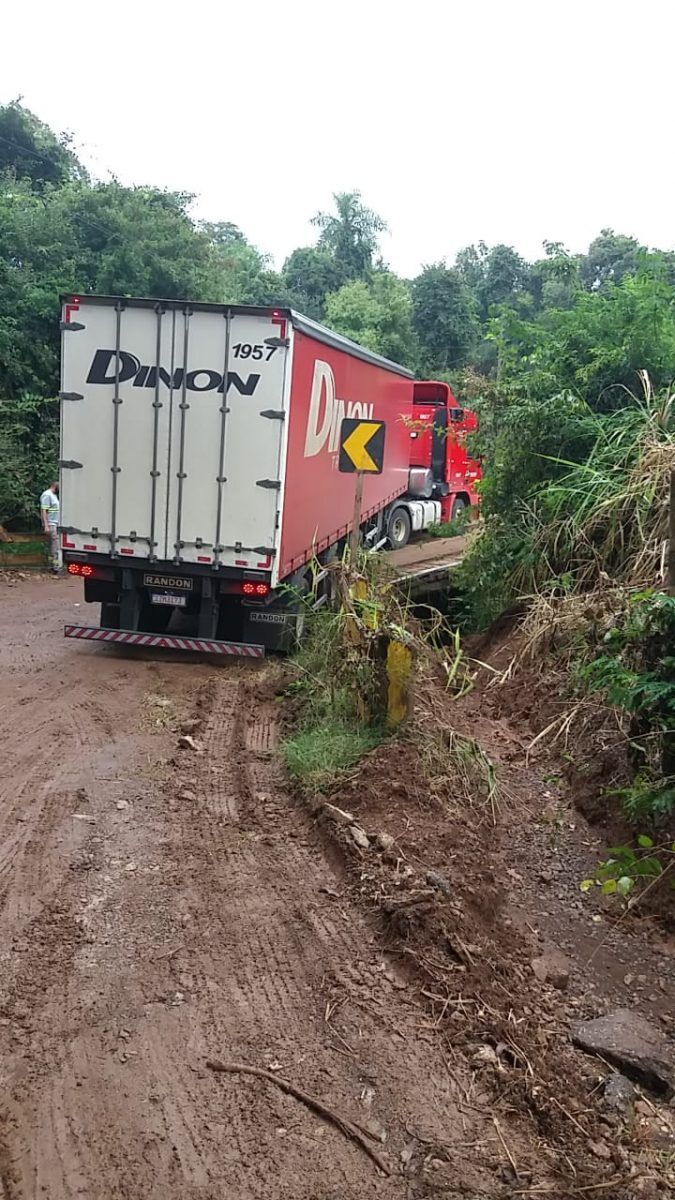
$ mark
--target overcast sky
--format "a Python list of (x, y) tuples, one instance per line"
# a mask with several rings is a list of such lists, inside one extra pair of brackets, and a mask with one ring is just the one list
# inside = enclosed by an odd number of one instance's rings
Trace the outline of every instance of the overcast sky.
[(583, 250), (602, 226), (633, 234), (647, 244), (675, 248), (675, 156), (673, 142), (675, 5), (672, 0), (318, 0), (182, 1), (117, 0), (111, 5), (28, 0), (4, 7), (0, 102), (18, 97), (54, 128), (72, 131), (79, 154), (96, 176), (195, 192), (195, 216), (233, 221), (280, 266), (289, 251), (314, 240), (311, 214), (330, 206), (332, 192), (356, 189), (388, 221), (390, 232), (383, 240), (384, 256), (397, 272), (408, 275), (476, 240), (511, 243), (527, 257), (539, 256), (543, 239), (562, 240), (572, 251)]

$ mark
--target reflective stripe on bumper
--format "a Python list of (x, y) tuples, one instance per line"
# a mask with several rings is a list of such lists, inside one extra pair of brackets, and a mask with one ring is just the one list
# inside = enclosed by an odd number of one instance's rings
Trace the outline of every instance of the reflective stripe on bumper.
[(72, 625), (65, 625), (64, 630), (65, 637), (116, 644), (126, 644), (152, 648), (173, 649), (196, 652), (256, 658), (264, 658), (264, 647), (259, 645), (250, 645), (197, 638), (163, 634), (155, 634)]

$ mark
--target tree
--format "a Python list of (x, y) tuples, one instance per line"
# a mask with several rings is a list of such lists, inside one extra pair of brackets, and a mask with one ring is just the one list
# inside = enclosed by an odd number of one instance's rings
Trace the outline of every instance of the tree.
[(38, 497), (48, 482), (57, 477), (59, 448), (58, 400), (32, 396), (26, 396), (12, 400), (6, 400), (0, 404), (0, 514), (3, 525), (18, 521), (20, 526), (38, 524)]
[(472, 245), (457, 253), (455, 264), (460, 276), (473, 293), (481, 322), (485, 322), (492, 306), (508, 302), (513, 306), (528, 291), (529, 273), (528, 266), (512, 247), (500, 244), (490, 248), (482, 241), (477, 246)]
[(331, 327), (370, 349), (411, 368), (415, 366), (418, 353), (417, 341), (412, 323), (412, 303), (409, 290), (405, 283), (389, 272), (376, 272), (370, 281), (356, 280), (346, 284), (337, 292), (326, 299), (326, 320)]
[(213, 291), (209, 298), (225, 303), (259, 303), (260, 279), (269, 269), (268, 260), (242, 236), (225, 239), (218, 238), (211, 242), (212, 250)]
[(243, 233), (236, 224), (226, 221), (212, 222), (202, 221), (197, 226), (208, 238), (211, 244), (218, 247), (229, 247), (233, 245), (247, 244)]
[(563, 391), (582, 398), (595, 412), (605, 412), (626, 405), (626, 390), (635, 392), (639, 386), (638, 372), (646, 369), (656, 389), (671, 382), (675, 352), (675, 292), (662, 277), (662, 266), (659, 255), (647, 258), (637, 276), (626, 275), (619, 284), (607, 284), (600, 292), (577, 291), (571, 308), (546, 310), (534, 321), (525, 321), (506, 308), (491, 323), (491, 337), (498, 343), (503, 390), (514, 399), (542, 401)]
[(206, 234), (195, 228), (188, 211), (192, 197), (186, 193), (175, 193), (148, 187), (126, 187), (115, 182), (85, 187), (70, 184), (58, 190), (51, 200), (76, 246), (79, 282), (75, 289), (118, 295), (140, 295), (173, 299), (213, 299), (217, 286), (216, 260)]
[(580, 256), (571, 256), (561, 242), (544, 242), (545, 257), (532, 265), (530, 272), (530, 286), (536, 303), (539, 308), (556, 308), (565, 309), (570, 308), (581, 285), (579, 272), (580, 264)]
[(31, 191), (28, 181), (17, 181), (0, 188), (0, 400), (12, 399), (24, 394), (55, 395), (58, 389), (58, 290), (77, 286), (73, 269), (76, 256), (72, 232), (59, 218), (49, 190), (41, 196)]
[(46, 185), (59, 185), (71, 179), (86, 179), (87, 173), (71, 149), (71, 140), (67, 135), (55, 136), (52, 131), (17, 100), (0, 108), (0, 175), (4, 172), (19, 180), (30, 180), (33, 187), (40, 188)]
[(641, 246), (634, 238), (624, 235), (617, 235), (610, 229), (603, 229), (598, 237), (591, 242), (588, 252), (581, 260), (580, 274), (583, 285), (589, 290), (598, 290), (611, 283), (619, 283), (627, 275), (637, 273), (642, 255), (646, 252), (646, 248)]
[(378, 235), (387, 229), (386, 224), (380, 216), (363, 204), (360, 192), (334, 193), (336, 214), (319, 212), (312, 221), (320, 230), (318, 248), (329, 253), (345, 281), (364, 277), (371, 271), (378, 248)]
[(304, 247), (294, 250), (284, 264), (282, 275), (283, 283), (293, 296), (293, 305), (308, 316), (318, 320), (322, 319), (327, 295), (338, 290), (345, 281), (345, 276), (329, 251), (314, 247)]
[(294, 303), (294, 298), (285, 280), (272, 269), (269, 257), (255, 248), (236, 225), (230, 222), (202, 223), (198, 227), (199, 231), (206, 235), (210, 244), (211, 256), (200, 298), (223, 303), (262, 305), (275, 304), (290, 306)]
[(419, 339), (425, 373), (441, 372), (463, 365), (479, 336), (474, 304), (468, 287), (457, 271), (440, 262), (425, 267), (412, 284), (413, 325)]

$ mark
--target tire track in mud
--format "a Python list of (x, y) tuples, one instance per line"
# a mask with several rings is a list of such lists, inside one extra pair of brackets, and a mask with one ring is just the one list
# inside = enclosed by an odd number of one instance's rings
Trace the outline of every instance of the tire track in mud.
[[(53, 713), (25, 727), (26, 715), (33, 709), (23, 705), (5, 731), (5, 739), (20, 738), (20, 751), (0, 788), (0, 906), (4, 904), (3, 919), (6, 928), (38, 914), (43, 904), (58, 887), (61, 870), (86, 839), (89, 812), (88, 788), (97, 783), (96, 756), (110, 745), (113, 733), (113, 716), (97, 701), (65, 695), (55, 704), (39, 696), (32, 708)], [(107, 689), (111, 708), (117, 689), (112, 685)], [(42, 883), (39, 891), (35, 886), (36, 879)]]
[[(60, 634), (70, 604), (68, 584), (31, 580), (24, 586), (3, 590), (0, 700), (3, 713), (3, 772), (0, 796), (0, 1103), (8, 1118), (0, 1120), (0, 1156), (5, 1190), (10, 1197), (82, 1195), (85, 1181), (88, 1196), (124, 1194), (117, 1182), (98, 1183), (98, 1172), (107, 1160), (103, 1154), (90, 1169), (77, 1166), (84, 1142), (99, 1140), (95, 1122), (109, 1058), (107, 1049), (78, 1058), (84, 1030), (93, 1029), (92, 1044), (98, 1048), (100, 1023), (115, 1006), (107, 1000), (115, 984), (100, 973), (97, 958), (109, 940), (106, 925), (113, 917), (104, 900), (116, 881), (103, 882), (101, 847), (112, 834), (110, 814), (129, 774), (140, 779), (149, 761), (164, 760), (166, 749), (141, 731), (141, 706), (146, 689), (163, 679), (165, 667), (82, 653)], [(96, 945), (87, 911), (100, 912), (101, 946)], [(110, 1092), (110, 1107), (118, 1110), (123, 1089), (123, 1085)], [(192, 667), (175, 694), (205, 669)], [(123, 1153), (117, 1166), (124, 1177)], [(79, 811), (90, 820), (73, 819)]]
[[(419, 1013), (401, 1000), (394, 1021), (377, 1019), (375, 1004), (366, 1003), (379, 986), (382, 1005), (398, 998), (383, 978), (381, 957), (368, 947), (373, 935), (356, 912), (345, 913), (320, 894), (322, 886), (334, 891), (340, 882), (321, 853), (303, 814), (295, 810), (285, 791), (275, 751), (278, 736), (274, 703), (261, 702), (244, 681), (221, 680), (210, 698), (211, 708), (202, 737), (205, 767), (198, 766), (198, 813), (191, 809), (180, 842), (187, 849), (194, 838), (211, 846), (209, 877), (197, 894), (208, 912), (193, 910), (194, 926), (208, 925), (213, 945), (191, 957), (199, 989), (210, 997), (202, 1035), (210, 1053), (275, 1067), (357, 1119), (364, 1079), (377, 1078), (383, 1105), (382, 1121), (405, 1137), (399, 1090), (410, 1092), (411, 1079), (427, 1078), (427, 1095), (404, 1098), (405, 1115), (435, 1129), (439, 1141), (448, 1136), (445, 1116), (454, 1110), (453, 1091), (437, 1058), (431, 1071), (427, 1047), (419, 1042), (403, 1072), (397, 1059), (398, 1041), (415, 1041)], [(226, 1088), (226, 1115), (236, 1149), (231, 1168), (235, 1194), (252, 1198), (282, 1195), (325, 1197), (334, 1194), (324, 1181), (336, 1176), (342, 1180), (340, 1197), (368, 1195), (376, 1184), (364, 1169), (358, 1152), (321, 1127), (318, 1148), (316, 1121), (263, 1086), (235, 1079)], [(351, 1051), (325, 1024), (326, 1002), (336, 978), (341, 992), (342, 1016), (356, 1045)], [(259, 1176), (249, 1152), (252, 1144), (275, 1168)], [(220, 759), (214, 797), (208, 795), (211, 759)], [(387, 1183), (387, 1196), (408, 1194), (407, 1184), (394, 1180)], [(222, 800), (236, 796), (237, 811)], [(399, 1027), (394, 1044), (391, 1025)], [(278, 1175), (278, 1190), (270, 1181)], [(393, 1076), (387, 1085), (383, 1072)]]
[[(408, 995), (392, 986), (376, 937), (343, 888), (340, 872), (329, 864), (308, 818), (287, 794), (277, 755), (277, 704), (264, 694), (265, 670), (123, 659), (60, 643), (21, 678), (3, 679), (0, 699), (18, 705), (12, 715), (13, 738), (25, 727), (29, 741), (15, 745), (16, 786), (0, 803), (0, 856), (7, 842), (4, 907), (0, 907), (0, 1114), (0, 1166), (9, 1181), (0, 1200), (190, 1200), (359, 1200), (368, 1196), (413, 1197), (416, 1186), (396, 1171), (408, 1124), (449, 1145), (463, 1127), (455, 1105), (455, 1089), (431, 1034), (419, 1037), (420, 1012)], [(258, 1080), (215, 1077), (203, 1067), (207, 1057), (235, 1058), (281, 1072), (352, 1119), (373, 1120), (386, 1129), (394, 1176), (383, 1181), (358, 1149), (292, 1099)], [(173, 750), (175, 736), (143, 726), (144, 696), (161, 690), (179, 715), (200, 717), (203, 753)], [(37, 725), (45, 685), (61, 695), (51, 741)], [(32, 796), (26, 842), (16, 851), (12, 814)], [(492, 1173), (476, 1169), (474, 1195), (495, 1195)], [(73, 820), (75, 805), (94, 821)], [(326, 1021), (328, 1000), (337, 1006)]]

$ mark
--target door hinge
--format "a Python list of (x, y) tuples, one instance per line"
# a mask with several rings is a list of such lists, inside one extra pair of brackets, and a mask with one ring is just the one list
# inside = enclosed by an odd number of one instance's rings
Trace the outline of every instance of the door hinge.
[(277, 349), (275, 348), (287, 348), (290, 344), (290, 340), (288, 337), (284, 338), (273, 336), (263, 340), (266, 347)]
[(80, 331), (85, 329), (86, 327), (83, 323), (70, 321), (71, 322), (61, 321), (60, 324), (60, 328), (61, 332), (70, 331)]
[(77, 469), (82, 468), (83, 464), (81, 462), (74, 460), (59, 460), (59, 466), (64, 469)]
[(285, 412), (282, 410), (267, 409), (260, 412), (261, 416), (269, 419), (283, 421), (285, 420)]
[(83, 394), (76, 392), (70, 392), (61, 391), (59, 394), (59, 399), (62, 401), (79, 401), (84, 399)]
[(281, 482), (278, 480), (265, 479), (256, 481), (256, 486), (263, 488), (275, 490), (279, 490), (281, 487)]
[(251, 551), (262, 556), (267, 556), (272, 557), (276, 555), (276, 548), (273, 547), (257, 546), (251, 548)]

